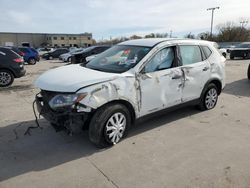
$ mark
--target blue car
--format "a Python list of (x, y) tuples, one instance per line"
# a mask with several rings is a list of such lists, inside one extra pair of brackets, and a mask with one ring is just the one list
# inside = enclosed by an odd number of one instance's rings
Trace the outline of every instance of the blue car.
[(23, 57), (24, 61), (31, 65), (35, 65), (40, 59), (38, 52), (33, 48), (27, 47), (20, 47), (18, 48), (22, 53), (23, 51)]

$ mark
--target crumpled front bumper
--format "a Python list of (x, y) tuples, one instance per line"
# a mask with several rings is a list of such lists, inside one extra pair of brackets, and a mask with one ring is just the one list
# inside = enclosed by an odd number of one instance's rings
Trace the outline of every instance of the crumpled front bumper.
[(39, 116), (42, 116), (53, 125), (57, 132), (58, 131), (65, 129), (71, 133), (73, 133), (77, 132), (81, 129), (82, 129), (89, 115), (88, 113), (84, 112), (77, 112), (70, 108), (61, 109), (60, 111), (56, 111), (50, 108), (47, 101), (40, 95), (38, 94), (36, 97), (35, 101), (37, 109)]

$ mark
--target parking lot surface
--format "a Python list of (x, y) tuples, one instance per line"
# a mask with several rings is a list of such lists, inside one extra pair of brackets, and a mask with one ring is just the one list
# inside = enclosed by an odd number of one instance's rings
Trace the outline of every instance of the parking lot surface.
[(250, 82), (247, 78), (246, 73), (250, 60), (242, 60), (226, 61), (227, 84), (215, 109), (203, 112), (197, 110), (193, 107), (188, 107), (171, 112), (158, 115), (139, 122), (131, 129), (127, 138), (113, 147), (102, 150), (98, 149), (89, 142), (87, 131), (71, 136), (63, 132), (56, 133), (45, 119), (39, 119), (42, 129), (31, 129), (30, 134), (23, 135), (29, 126), (35, 126), (32, 104), (35, 95), (38, 91), (33, 84), (35, 80), (42, 72), (66, 64), (55, 61), (42, 61), (35, 65), (26, 65), (27, 76), (15, 80), (11, 87), (0, 89), (0, 188), (23, 187), (27, 188), (42, 187), (96, 187), (180, 187), (250, 187), (250, 104)]

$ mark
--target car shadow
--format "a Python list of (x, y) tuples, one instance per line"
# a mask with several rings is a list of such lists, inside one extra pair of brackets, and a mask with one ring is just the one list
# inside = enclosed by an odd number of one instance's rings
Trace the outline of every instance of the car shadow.
[(3, 91), (3, 92), (16, 91), (24, 91), (29, 90), (34, 86), (31, 84), (26, 85), (28, 84), (24, 85), (12, 85), (8, 87), (6, 87), (0, 88), (0, 92)]
[(223, 91), (223, 93), (224, 93), (237, 96), (240, 97), (250, 97), (250, 80), (249, 80), (247, 78), (239, 80), (226, 84), (226, 86)]
[[(56, 133), (46, 120), (42, 119), (38, 121), (40, 122), (42, 129), (39, 128), (30, 130), (30, 134), (24, 135), (29, 126), (36, 126), (35, 121), (18, 122), (4, 127), (0, 127), (0, 181), (6, 180), (32, 171), (41, 171), (47, 169), (81, 158), (86, 158), (97, 152), (102, 152), (109, 149), (98, 149), (88, 140), (88, 131), (82, 131), (81, 133), (70, 136), (63, 132)], [(136, 122), (135, 126), (132, 127), (127, 138), (135, 136), (144, 132), (167, 124), (178, 119), (183, 118), (198, 113), (199, 111), (191, 107), (188, 107), (166, 113), (167, 112), (162, 112), (148, 116)]]

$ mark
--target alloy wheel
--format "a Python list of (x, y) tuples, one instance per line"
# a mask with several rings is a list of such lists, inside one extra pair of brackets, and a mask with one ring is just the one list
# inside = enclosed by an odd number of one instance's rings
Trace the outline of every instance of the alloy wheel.
[(207, 109), (211, 109), (214, 108), (215, 104), (216, 105), (218, 97), (217, 90), (214, 88), (212, 88), (207, 92), (205, 100), (205, 104)]
[(4, 86), (9, 84), (11, 81), (11, 75), (7, 72), (0, 72), (0, 85)]

